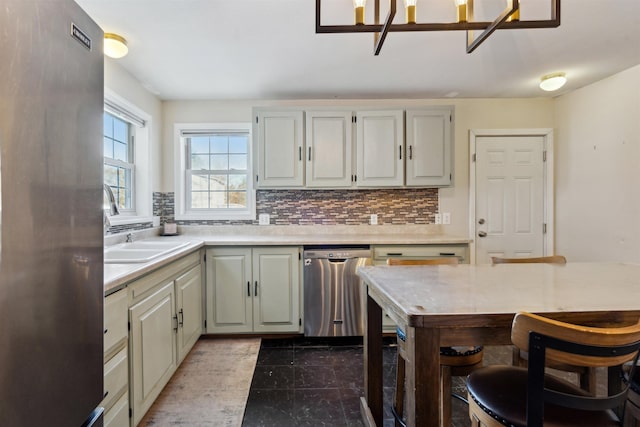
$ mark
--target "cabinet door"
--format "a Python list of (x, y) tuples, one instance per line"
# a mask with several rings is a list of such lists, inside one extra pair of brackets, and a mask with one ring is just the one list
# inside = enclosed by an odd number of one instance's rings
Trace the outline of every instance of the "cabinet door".
[(258, 148), (257, 163), (258, 163), (256, 184), (258, 188), (288, 187), (302, 187), (304, 178), (303, 171), (304, 166), (303, 155), (303, 116), (302, 111), (261, 111), (256, 114), (257, 126), (257, 144)]
[(158, 290), (129, 309), (131, 328), (131, 338), (130, 342), (132, 358), (131, 365), (131, 381), (133, 416), (133, 425), (137, 425), (157, 397), (176, 369), (176, 340), (177, 324), (174, 282), (170, 281), (158, 287)]
[(356, 186), (361, 187), (403, 186), (404, 180), (403, 123), (403, 111), (361, 111), (356, 113), (357, 168), (357, 177)]
[(206, 276), (207, 288), (207, 332), (223, 332), (227, 333), (252, 332), (252, 301), (253, 289), (251, 269), (251, 249), (241, 248), (207, 249), (206, 256), (207, 272)]
[(254, 301), (253, 307), (254, 315), (254, 332), (298, 332), (300, 327), (299, 306), (299, 249), (295, 247), (274, 247), (272, 248), (257, 248), (253, 249)]
[(452, 112), (448, 109), (433, 109), (431, 110), (408, 110), (406, 114), (407, 166), (406, 180), (408, 186), (446, 186), (451, 184), (451, 140)]
[(334, 112), (327, 112), (311, 111), (306, 113), (305, 127), (306, 131), (306, 187), (352, 187), (352, 111)]
[(201, 266), (197, 265), (184, 274), (178, 277), (175, 281), (177, 304), (178, 325), (179, 325), (177, 337), (178, 355), (178, 363), (181, 363), (186, 355), (201, 335), (202, 331), (203, 318), (202, 311), (202, 279)]

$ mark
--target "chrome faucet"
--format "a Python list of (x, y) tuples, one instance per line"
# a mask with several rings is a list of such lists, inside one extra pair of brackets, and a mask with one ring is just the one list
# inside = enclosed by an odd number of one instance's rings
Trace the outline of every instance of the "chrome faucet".
[(115, 198), (115, 197), (110, 186), (106, 184), (104, 184), (104, 190), (109, 200), (109, 203), (110, 215), (119, 215), (119, 212)]
[[(119, 212), (115, 198), (110, 186), (104, 183), (103, 189), (108, 198), (109, 202), (109, 212), (111, 216), (115, 215), (119, 215)], [(108, 232), (111, 225), (110, 219), (107, 213), (107, 209), (105, 207), (103, 214), (103, 233), (105, 236)]]
[(133, 238), (132, 233), (128, 233), (126, 236), (126, 242), (129, 243), (133, 242)]

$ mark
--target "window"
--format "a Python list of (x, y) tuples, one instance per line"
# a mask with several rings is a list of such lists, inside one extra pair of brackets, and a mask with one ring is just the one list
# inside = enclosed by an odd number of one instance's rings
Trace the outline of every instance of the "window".
[(133, 147), (131, 125), (127, 122), (107, 112), (104, 112), (104, 130), (103, 134), (104, 150), (104, 182), (111, 187), (117, 202), (118, 208), (124, 211), (130, 211), (134, 210), (133, 201), (133, 184), (134, 172)]
[(184, 182), (177, 187), (182, 189), (176, 193), (178, 209), (175, 216), (179, 219), (255, 219), (255, 204), (251, 176), (251, 140), (250, 125), (236, 125), (208, 125), (206, 129), (180, 129), (180, 146), (183, 154), (181, 158), (182, 170), (179, 175), (184, 176)]

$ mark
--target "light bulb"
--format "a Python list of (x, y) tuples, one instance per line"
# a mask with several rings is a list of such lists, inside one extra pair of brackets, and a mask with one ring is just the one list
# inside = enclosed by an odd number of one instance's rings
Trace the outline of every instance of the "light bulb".
[(567, 79), (565, 73), (559, 72), (558, 73), (554, 73), (543, 76), (540, 83), (540, 88), (546, 91), (554, 91), (559, 89), (566, 83)]
[(457, 8), (457, 18), (459, 23), (463, 23), (467, 22), (467, 0), (454, 0)]
[(366, 0), (353, 0), (355, 16), (355, 24), (358, 25), (363, 25), (364, 23), (364, 10), (366, 2)]
[[(514, 12), (507, 18), (506, 22), (519, 21), (520, 19), (520, 7), (518, 7), (518, 9)], [(506, 0), (507, 5), (510, 9), (512, 7), (513, 1), (514, 0)]]
[(416, 6), (417, 0), (403, 0), (405, 1), (406, 13), (406, 22), (409, 24), (415, 24), (416, 22)]
[(113, 33), (104, 33), (104, 54), (112, 58), (117, 59), (123, 57), (128, 53), (128, 49), (126, 41), (123, 37)]

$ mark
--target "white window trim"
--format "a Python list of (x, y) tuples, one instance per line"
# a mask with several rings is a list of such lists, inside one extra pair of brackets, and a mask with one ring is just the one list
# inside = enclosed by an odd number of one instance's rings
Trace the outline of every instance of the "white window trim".
[[(174, 123), (174, 158), (175, 192), (175, 220), (256, 220), (256, 196), (252, 178), (252, 124), (246, 123)], [(224, 131), (222, 130), (248, 132), (249, 145), (247, 155), (248, 162), (247, 167), (247, 208), (241, 211), (233, 210), (214, 212), (209, 211), (203, 212), (186, 211), (186, 148), (185, 139), (181, 135), (181, 131)]]
[(153, 198), (151, 176), (151, 146), (152, 116), (129, 101), (119, 95), (109, 88), (104, 87), (104, 97), (105, 101), (122, 109), (129, 112), (144, 121), (145, 126), (141, 128), (134, 125), (131, 126), (134, 139), (133, 149), (134, 163), (134, 172), (133, 183), (135, 187), (133, 204), (134, 210), (123, 211), (118, 215), (108, 217), (112, 226), (153, 222), (154, 224), (158, 222), (153, 216)]

